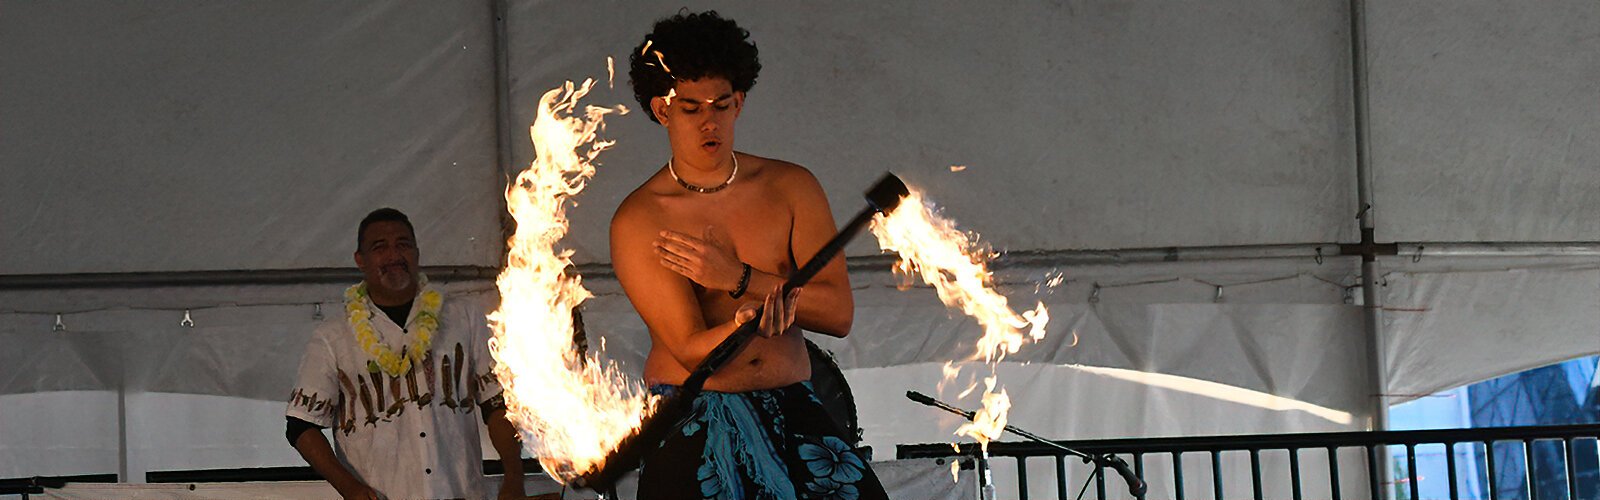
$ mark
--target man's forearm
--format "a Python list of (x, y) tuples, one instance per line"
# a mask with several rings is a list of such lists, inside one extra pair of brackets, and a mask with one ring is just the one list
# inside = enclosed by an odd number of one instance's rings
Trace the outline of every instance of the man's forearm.
[(521, 448), (515, 428), (506, 417), (504, 408), (498, 408), (486, 418), (485, 423), (489, 433), (490, 440), (500, 459), (504, 473), (502, 483), (501, 492), (513, 492), (517, 495), (522, 494), (525, 473), (521, 457)]
[(315, 471), (329, 482), (342, 496), (349, 498), (369, 487), (348, 470), (338, 459), (327, 439), (320, 431), (310, 430), (299, 435), (293, 445), (311, 467)]
[[(807, 330), (836, 337), (842, 337), (848, 335), (853, 318), (854, 308), (847, 285), (837, 285), (823, 281), (814, 281), (805, 287), (798, 301), (798, 308), (796, 312), (796, 324)], [(745, 300), (761, 300), (776, 287), (786, 282), (788, 278), (755, 270), (752, 275)]]

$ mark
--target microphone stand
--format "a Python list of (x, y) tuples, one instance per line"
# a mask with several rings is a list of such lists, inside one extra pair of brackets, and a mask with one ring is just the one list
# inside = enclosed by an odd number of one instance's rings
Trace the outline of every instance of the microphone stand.
[[(1079, 494), (1080, 499), (1086, 491), (1089, 483), (1098, 475), (1103, 474), (1103, 468), (1110, 467), (1117, 471), (1128, 485), (1129, 492), (1136, 498), (1143, 498), (1148, 486), (1129, 467), (1123, 459), (1111, 454), (1091, 455), (1063, 445), (1008, 424), (1004, 430), (1032, 441), (1052, 447), (1066, 454), (1080, 458), (1086, 463), (1092, 462), (1096, 465), (1094, 473), (1089, 476)], [(912, 401), (959, 415), (971, 421), (975, 418), (975, 412), (961, 409), (915, 391), (907, 391), (905, 396)], [(989, 488), (992, 495), (992, 486), (989, 482), (987, 466), (987, 451), (980, 446), (978, 460), (983, 468), (979, 472), (980, 488)], [(1026, 488), (1025, 484), (1020, 488)]]

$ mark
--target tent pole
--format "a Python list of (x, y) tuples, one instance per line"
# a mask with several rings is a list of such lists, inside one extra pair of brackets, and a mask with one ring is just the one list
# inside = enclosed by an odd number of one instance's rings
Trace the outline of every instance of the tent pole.
[[(513, 142), (511, 134), (514, 117), (511, 108), (509, 54), (509, 38), (507, 24), (509, 6), (505, 0), (490, 0), (493, 25), (494, 66), (497, 162), (495, 185), (500, 186), (502, 195), (506, 184), (519, 173), (513, 167)], [(509, 249), (509, 238), (514, 233), (515, 224), (505, 206), (504, 196), (498, 196), (502, 207), (499, 212), (502, 248), (501, 254), (502, 265)]]
[[(1359, 245), (1362, 264), (1363, 323), (1368, 343), (1368, 372), (1372, 406), (1371, 431), (1388, 431), (1389, 415), (1385, 397), (1388, 383), (1384, 346), (1386, 338), (1382, 321), (1382, 298), (1379, 292), (1380, 268), (1377, 258), (1381, 249), (1375, 236), (1375, 217), (1370, 150), (1369, 95), (1366, 36), (1366, 13), (1364, 0), (1350, 0), (1350, 24), (1353, 121), (1360, 231), (1361, 241)], [(1393, 476), (1388, 453), (1385, 446), (1382, 453), (1369, 453), (1372, 468), (1380, 477), (1368, 478), (1377, 485), (1393, 484), (1390, 480)], [(1387, 488), (1373, 487), (1374, 500), (1381, 500), (1388, 496)], [(1383, 244), (1385, 254), (1393, 255), (1395, 248)]]
[(1351, 41), (1355, 165), (1358, 178), (1359, 218), (1361, 238), (1362, 276), (1364, 324), (1368, 338), (1369, 352), (1369, 386), (1373, 399), (1372, 430), (1386, 430), (1388, 419), (1388, 409), (1383, 396), (1387, 386), (1386, 365), (1383, 354), (1383, 335), (1381, 319), (1382, 305), (1378, 283), (1381, 277), (1377, 256), (1379, 251), (1375, 236), (1375, 212), (1373, 198), (1373, 178), (1370, 162), (1370, 135), (1366, 55), (1365, 0), (1350, 0)]

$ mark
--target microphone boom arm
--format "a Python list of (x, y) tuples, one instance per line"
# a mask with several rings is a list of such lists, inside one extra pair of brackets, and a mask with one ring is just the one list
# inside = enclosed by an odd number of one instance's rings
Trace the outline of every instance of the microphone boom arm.
[[(1086, 462), (1093, 462), (1099, 467), (1112, 467), (1125, 480), (1131, 493), (1137, 498), (1142, 498), (1147, 488), (1145, 482), (1137, 476), (1123, 459), (1112, 454), (1090, 455), (1029, 432), (1007, 424), (1004, 430), (1035, 442), (1055, 448), (1069, 455), (1081, 458)], [(974, 420), (975, 412), (956, 407), (915, 391), (906, 391), (906, 397), (918, 403), (937, 408), (959, 415), (970, 421)]]

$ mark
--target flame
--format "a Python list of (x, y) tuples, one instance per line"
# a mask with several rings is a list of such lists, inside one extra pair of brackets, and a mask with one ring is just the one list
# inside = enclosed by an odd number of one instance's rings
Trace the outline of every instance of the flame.
[(975, 237), (958, 230), (953, 222), (940, 216), (918, 189), (912, 189), (891, 214), (875, 216), (871, 229), (883, 250), (898, 253), (896, 272), (908, 278), (916, 274), (926, 283), (933, 286), (941, 300), (949, 307), (958, 308), (982, 324), (985, 332), (978, 345), (978, 355), (990, 363), (998, 362), (1007, 354), (1017, 352), (1025, 341), (1023, 329), (1028, 328), (1026, 337), (1038, 340), (1043, 338), (1049, 313), (1041, 301), (1033, 310), (1018, 314), (1009, 307), (1007, 298), (992, 289), (992, 274), (987, 268), (987, 261), (993, 256), (978, 247)]
[[(1042, 301), (1032, 310), (1018, 314), (1009, 307), (1007, 298), (993, 289), (992, 275), (986, 263), (993, 256), (978, 245), (976, 236), (957, 229), (954, 222), (940, 216), (919, 190), (912, 188), (892, 213), (875, 217), (871, 229), (883, 250), (897, 253), (896, 273), (903, 276), (907, 286), (914, 275), (933, 287), (943, 303), (972, 317), (985, 329), (978, 343), (976, 356), (986, 361), (991, 375), (984, 380), (983, 408), (976, 413), (971, 422), (958, 427), (955, 434), (974, 438), (986, 450), (987, 443), (1001, 435), (1010, 406), (1009, 396), (1002, 390), (997, 391), (996, 365), (1008, 354), (1015, 353), (1030, 338), (1035, 341), (1042, 339), (1049, 319), (1048, 312)], [(960, 370), (952, 364), (946, 364), (940, 387), (956, 378)], [(977, 387), (972, 383), (961, 393), (963, 398)]]
[(1007, 424), (1007, 415), (1011, 405), (1007, 393), (1003, 390), (995, 391), (998, 379), (996, 375), (985, 378), (986, 391), (983, 397), (983, 407), (975, 413), (971, 420), (956, 429), (955, 434), (972, 437), (979, 442), (981, 447), (986, 451), (988, 442), (999, 438)]
[(667, 65), (664, 60), (664, 55), (659, 51), (652, 51), (664, 72), (671, 76), (672, 71), (670, 69)]
[(569, 270), (571, 251), (555, 248), (569, 226), (564, 212), (571, 197), (579, 193), (593, 174), (595, 157), (615, 142), (595, 140), (606, 114), (627, 112), (625, 107), (607, 108), (588, 106), (578, 115), (578, 101), (588, 93), (595, 82), (591, 79), (576, 87), (570, 82), (543, 95), (530, 133), (537, 158), (506, 188), (507, 207), (517, 226), (508, 243), (507, 265), (496, 280), (502, 304), (488, 317), (494, 336), (488, 344), (496, 362), (495, 373), (504, 387), (508, 418), (518, 430), (524, 444), (554, 478), (565, 482), (602, 464), (609, 451), (642, 422), (655, 403), (638, 383), (627, 380), (612, 362), (602, 362), (598, 352), (585, 357), (574, 349), (573, 310), (591, 294)]

